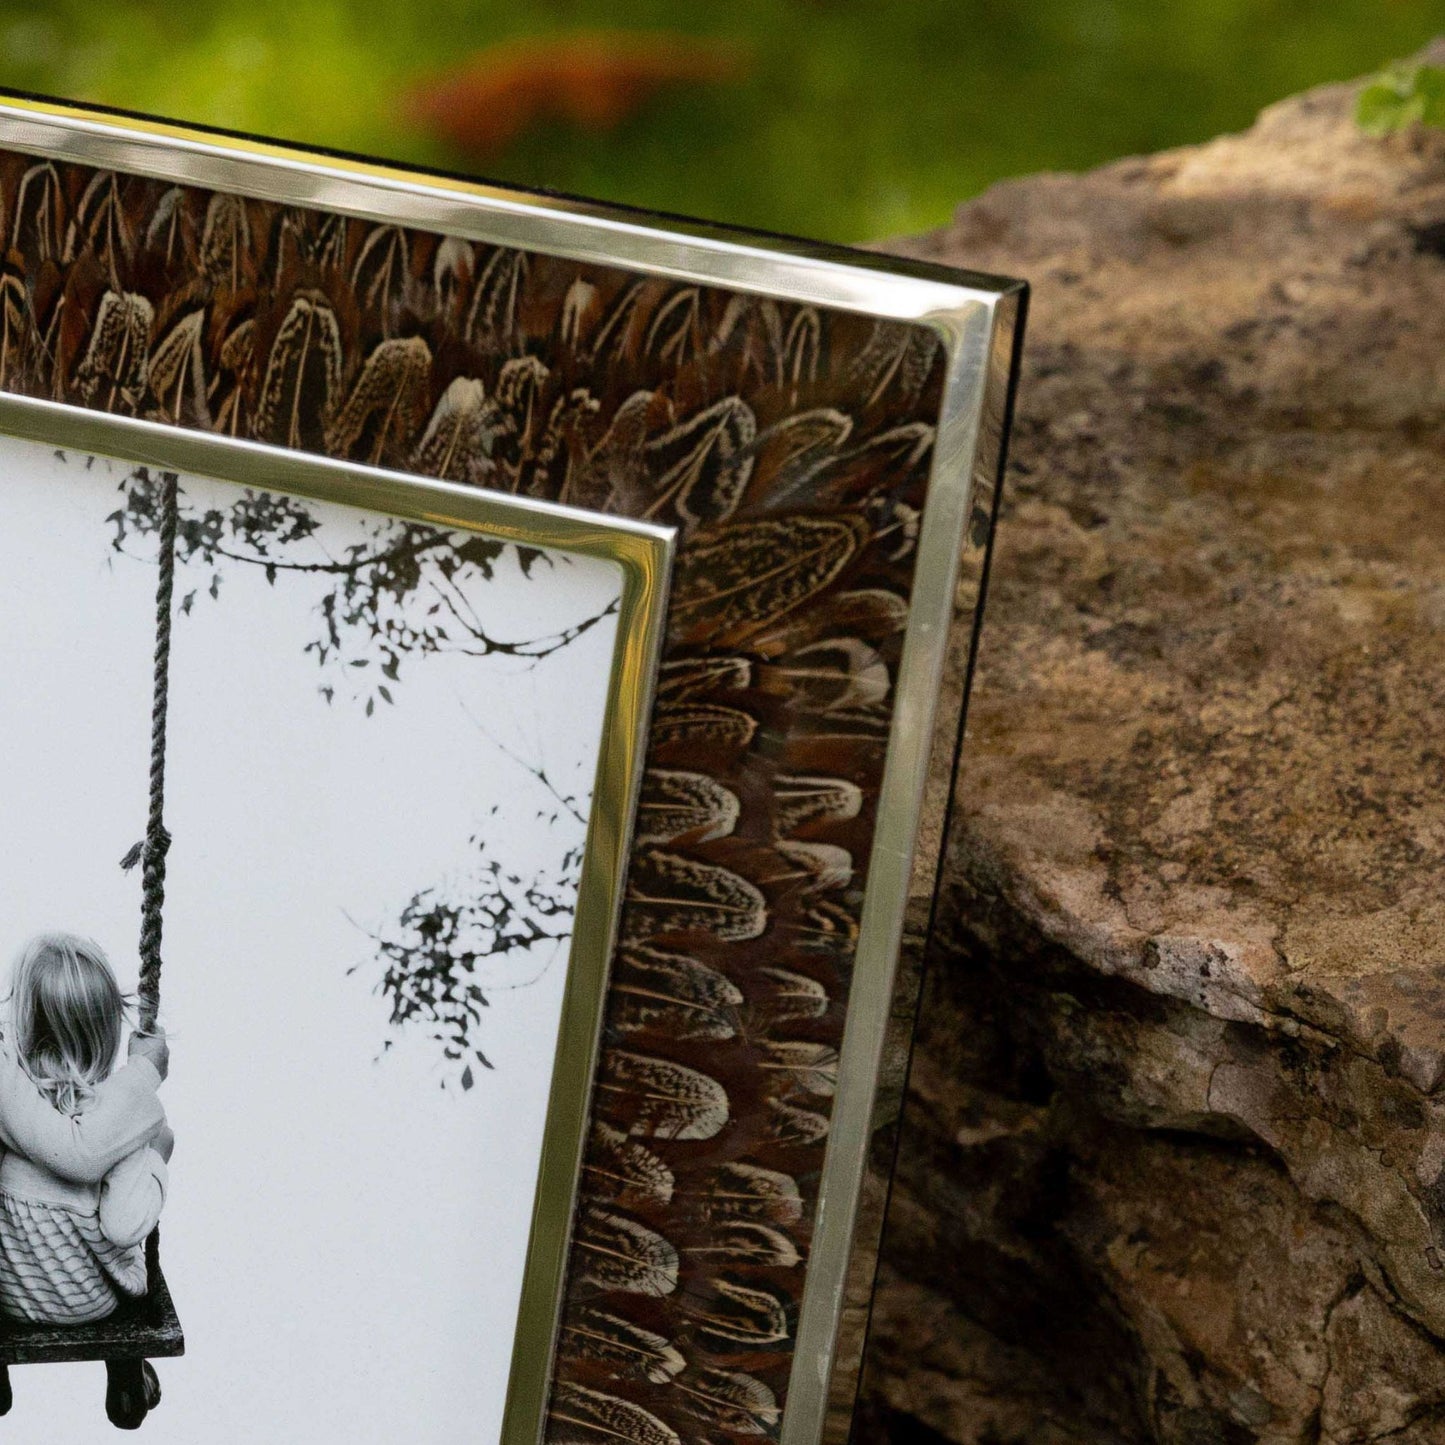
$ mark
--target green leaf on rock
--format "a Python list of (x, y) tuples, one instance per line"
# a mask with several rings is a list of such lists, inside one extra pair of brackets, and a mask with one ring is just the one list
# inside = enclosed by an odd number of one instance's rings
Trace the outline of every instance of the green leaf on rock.
[(1357, 102), (1356, 120), (1361, 129), (1374, 136), (1390, 135), (1417, 123), (1445, 128), (1445, 67), (1421, 64), (1412, 66), (1395, 66), (1382, 72), (1363, 88)]

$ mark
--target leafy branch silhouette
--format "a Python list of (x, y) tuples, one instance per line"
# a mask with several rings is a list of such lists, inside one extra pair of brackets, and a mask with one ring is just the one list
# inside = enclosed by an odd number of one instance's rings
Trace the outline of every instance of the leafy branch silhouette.
[[(560, 630), (523, 638), (501, 638), (488, 628), (471, 601), (476, 589), (493, 581), (509, 550), (524, 578), (568, 563), (535, 548), (397, 519), (367, 516), (360, 537), (333, 554), (326, 549), (321, 520), (304, 502), (292, 497), (247, 489), (225, 506), (192, 506), (184, 493), (177, 533), (177, 564), (202, 580), (182, 594), (179, 609), (188, 615), (203, 596), (218, 601), (227, 568), (257, 568), (271, 586), (287, 576), (305, 576), (323, 583), (317, 634), (303, 646), (326, 676), (318, 691), (329, 704), (341, 697), (372, 716), (379, 704), (394, 704), (405, 670), (432, 656), (507, 657), (534, 666), (558, 654), (616, 612), (616, 601)], [(492, 1068), (478, 1039), (490, 993), (535, 981), (569, 939), (584, 853), (585, 801), (561, 792), (541, 765), (530, 763), (487, 733), (492, 744), (545, 787), (555, 805), (535, 814), (551, 828), (565, 830), (558, 860), (529, 876), (509, 867), (480, 830), (468, 839), (469, 861), (464, 871), (414, 893), (391, 925), (373, 935), (374, 957), (351, 971), (377, 972), (376, 990), (388, 1001), (394, 1035), (418, 1029), (439, 1045), (449, 1070), (443, 1081), (471, 1089), (479, 1068)], [(137, 466), (120, 484), (121, 504), (109, 517), (114, 552), (141, 555), (159, 532), (163, 473)], [(499, 963), (513, 979), (499, 982)]]

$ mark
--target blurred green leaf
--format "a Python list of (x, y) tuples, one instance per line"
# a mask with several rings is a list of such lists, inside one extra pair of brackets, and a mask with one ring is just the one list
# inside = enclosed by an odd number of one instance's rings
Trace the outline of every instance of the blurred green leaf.
[(1356, 119), (1361, 129), (1371, 135), (1384, 136), (1418, 123), (1445, 128), (1445, 68), (1422, 64), (1413, 66), (1394, 66), (1383, 72), (1362, 90), (1357, 104)]

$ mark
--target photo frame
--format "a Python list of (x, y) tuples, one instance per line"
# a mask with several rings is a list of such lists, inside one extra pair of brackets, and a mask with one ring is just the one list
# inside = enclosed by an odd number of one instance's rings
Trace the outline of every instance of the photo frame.
[(625, 881), (598, 870), (597, 894), (621, 886), (614, 922), (586, 933), (609, 959), (569, 1008), (558, 1055), (564, 1100), (549, 1120), (500, 1441), (775, 1439), (795, 1445), (846, 1435), (859, 1364), (919, 961), (943, 843), (920, 826), (947, 811), (983, 597), (1027, 293), (1018, 282), (669, 219), (35, 98), (0, 102), (0, 195), (8, 257), (0, 281), (0, 433), (138, 465), (448, 525), (561, 528), (574, 549), (630, 549), (633, 638), (614, 672), (604, 751), (615, 771), (586, 847), (627, 861)]

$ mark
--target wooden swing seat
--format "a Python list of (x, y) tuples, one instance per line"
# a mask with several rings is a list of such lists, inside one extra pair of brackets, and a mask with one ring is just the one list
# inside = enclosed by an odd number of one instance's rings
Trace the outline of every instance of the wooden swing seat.
[(36, 1363), (60, 1363), (80, 1361), (166, 1358), (185, 1354), (184, 1337), (171, 1296), (158, 1262), (158, 1231), (147, 1241), (148, 1287), (145, 1297), (123, 1303), (110, 1317), (92, 1324), (63, 1326), (30, 1324), (0, 1317), (0, 1367)]

